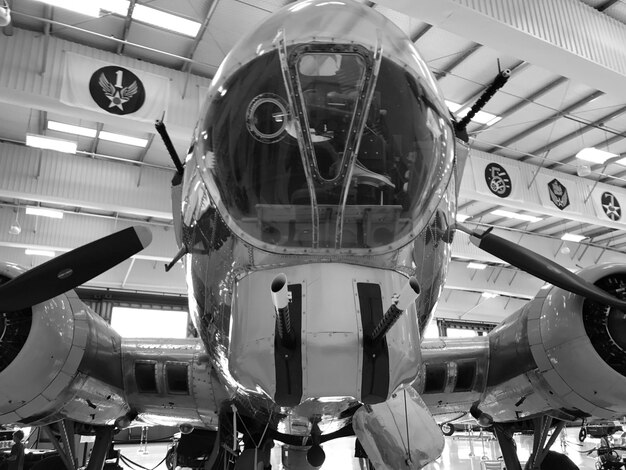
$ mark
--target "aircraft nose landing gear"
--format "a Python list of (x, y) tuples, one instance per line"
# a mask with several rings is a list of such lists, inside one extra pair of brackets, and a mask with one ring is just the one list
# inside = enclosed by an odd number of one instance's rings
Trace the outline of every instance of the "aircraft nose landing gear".
[(324, 450), (320, 447), (321, 435), (321, 430), (319, 429), (318, 422), (314, 421), (312, 424), (311, 437), (313, 444), (307, 452), (307, 462), (312, 466), (318, 468), (322, 466), (325, 460), (325, 454)]

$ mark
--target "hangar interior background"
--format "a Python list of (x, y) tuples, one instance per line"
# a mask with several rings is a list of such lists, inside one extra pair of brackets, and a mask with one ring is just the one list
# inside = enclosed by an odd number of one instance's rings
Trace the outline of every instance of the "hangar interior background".
[[(87, 284), (87, 293), (106, 318), (112, 304), (155, 305), (159, 308), (184, 308), (185, 276), (180, 264), (167, 274), (162, 267), (176, 254), (168, 187), (175, 170), (151, 122), (71, 107), (59, 100), (66, 51), (150, 73), (169, 80), (170, 92), (165, 121), (178, 153), (184, 156), (204, 96), (217, 67), (234, 43), (288, 0), (211, 0), (103, 2), (103, 9), (93, 17), (35, 0), (10, 0), (13, 21), (0, 32), (0, 258), (29, 267), (49, 259), (26, 250), (50, 251), (58, 254), (135, 223), (151, 228), (154, 240), (148, 249)], [(626, 224), (623, 213), (626, 197), (626, 0), (382, 0), (362, 2), (386, 15), (410, 36), (434, 73), (452, 111), (461, 116), (496, 75), (499, 67), (513, 70), (512, 78), (468, 128), (473, 150), (463, 180), (458, 210), (468, 226), (496, 227), (497, 232), (574, 270), (603, 262), (626, 262)], [(453, 246), (453, 261), (436, 316), (451, 322), (498, 323), (535, 295), (542, 282), (474, 248), (463, 233), (456, 235)], [(190, 20), (182, 34), (150, 23), (138, 14), (144, 6)], [(76, 142), (76, 154), (39, 149), (25, 144), (28, 133)], [(506, 197), (489, 190), (485, 168), (506, 168), (511, 187)], [(583, 149), (592, 147), (607, 152), (589, 161), (575, 157)], [(567, 192), (567, 202), (560, 193), (551, 201), (548, 186), (556, 179)], [(26, 214), (28, 208), (54, 209), (57, 218)], [(129, 144), (116, 142), (115, 133), (136, 139)], [(85, 136), (59, 125), (81, 126)], [(561, 239), (566, 234), (583, 236), (579, 241)]]

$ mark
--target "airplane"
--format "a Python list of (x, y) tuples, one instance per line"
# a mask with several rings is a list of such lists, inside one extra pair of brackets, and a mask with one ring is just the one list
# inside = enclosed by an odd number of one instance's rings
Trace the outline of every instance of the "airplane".
[[(326, 459), (321, 444), (337, 437), (356, 436), (358, 452), (376, 469), (420, 469), (440, 456), (445, 443), (438, 423), (469, 415), (495, 432), (508, 470), (522, 470), (511, 435), (518, 430), (534, 429), (534, 449), (527, 468), (564, 468), (548, 464), (549, 448), (565, 423), (592, 416), (609, 418), (626, 414), (626, 341), (624, 326), (626, 267), (615, 264), (596, 266), (573, 273), (531, 251), (485, 230), (467, 228), (455, 220), (459, 183), (469, 151), (467, 136), (449, 113), (436, 82), (409, 38), (379, 13), (351, 0), (304, 0), (277, 11), (234, 47), (215, 75), (184, 162), (177, 161), (171, 187), (175, 234), (186, 269), (190, 314), (200, 338), (181, 340), (122, 339), (109, 325), (80, 301), (73, 289), (143, 249), (152, 238), (147, 228), (132, 227), (68, 252), (28, 271), (5, 262), (0, 269), (0, 425), (40, 426), (58, 450), (65, 469), (76, 469), (74, 434), (96, 435), (87, 470), (102, 470), (115, 431), (134, 425), (176, 425), (182, 433), (178, 465), (202, 447), (205, 468), (236, 468), (241, 441), (258, 456), (270, 440), (279, 440), (303, 468), (319, 468)], [(421, 339), (444, 286), (453, 237), (466, 235), (482, 249), (547, 282), (534, 299), (484, 337)]]

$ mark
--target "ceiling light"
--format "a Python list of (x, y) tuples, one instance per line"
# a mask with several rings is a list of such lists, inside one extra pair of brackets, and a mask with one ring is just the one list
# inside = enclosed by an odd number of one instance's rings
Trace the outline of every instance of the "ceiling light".
[(9, 233), (12, 235), (19, 235), (21, 232), (21, 227), (19, 223), (19, 205), (18, 207), (15, 211), (15, 219), (13, 223), (11, 225), (9, 229)]
[(560, 238), (565, 241), (579, 242), (586, 238), (585, 236), (571, 233), (566, 233)]
[(472, 269), (483, 270), (487, 268), (487, 265), (482, 263), (474, 262), (470, 262), (466, 265), (468, 269)]
[(136, 4), (133, 11), (132, 16), (133, 20), (144, 22), (149, 24), (186, 35), (192, 37), (196, 36), (201, 26), (201, 23), (194, 21), (140, 4)]
[(28, 255), (38, 256), (51, 257), (55, 257), (56, 255), (55, 251), (47, 250), (29, 249), (25, 249), (25, 254)]
[(19, 235), (21, 232), (21, 227), (18, 221), (17, 220), (13, 222), (9, 229), (9, 233), (12, 235)]
[(465, 222), (467, 219), (471, 217), (470, 215), (457, 213), (456, 216), (456, 221), (459, 222)]
[(499, 294), (495, 293), (488, 292), (484, 292), (480, 295), (483, 297), (487, 299), (495, 298), (499, 296)]
[[(477, 123), (486, 125), (490, 126), (498, 122), (502, 117), (483, 111), (478, 111), (471, 120)], [(461, 120), (469, 112), (470, 108), (465, 108), (456, 114)]]
[(591, 147), (592, 148), (584, 148), (576, 154), (576, 158), (598, 164), (602, 164), (610, 159), (618, 156), (616, 154)]
[(445, 100), (445, 103), (451, 112), (454, 113), (457, 111), (461, 108), (461, 105), (447, 100)]
[(53, 150), (65, 153), (75, 154), (77, 149), (77, 143), (71, 141), (27, 133), (26, 138), (26, 145), (32, 147)]
[(577, 175), (581, 177), (585, 177), (590, 175), (591, 173), (591, 169), (589, 165), (582, 164), (577, 167)]
[(531, 222), (537, 222), (542, 220), (542, 218), (530, 215), (516, 213), (504, 210), (497, 209), (491, 212), (491, 214), (498, 216), (510, 218), (520, 220)]
[[(484, 111), (478, 111), (471, 120), (475, 122), (484, 125), (490, 126), (501, 120), (501, 117)], [(459, 119), (461, 119), (466, 116), (470, 109), (469, 107), (466, 107), (461, 110), (462, 105), (446, 100), (445, 101), (446, 105), (452, 113), (456, 114)]]
[(63, 219), (63, 212), (59, 210), (45, 208), (37, 207), (26, 207), (25, 214), (32, 215), (41, 216), (58, 219)]
[(147, 139), (138, 138), (104, 131), (101, 131), (98, 136), (101, 140), (105, 140), (118, 143), (135, 146), (142, 147), (146, 147), (148, 143)]
[(60, 132), (78, 135), (86, 137), (95, 138), (98, 130), (85, 127), (68, 124), (55, 121), (48, 121), (47, 126), (48, 129)]

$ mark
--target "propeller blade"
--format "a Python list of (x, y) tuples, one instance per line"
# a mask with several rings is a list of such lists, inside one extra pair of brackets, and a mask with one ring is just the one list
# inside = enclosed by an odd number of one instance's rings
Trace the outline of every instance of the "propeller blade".
[(470, 235), (470, 239), (473, 244), (487, 252), (520, 269), (544, 281), (568, 291), (626, 312), (626, 302), (617, 298), (549, 259), (541, 255), (508, 240), (491, 233), (491, 229), (484, 232), (473, 231), (457, 224), (458, 229)]
[(52, 298), (62, 293), (70, 290), (99, 275), (127, 259), (149, 245), (152, 239), (152, 233), (145, 227), (137, 226), (128, 228), (97, 240), (52, 259), (32, 269), (0, 286), (0, 312), (14, 311), (23, 309)]

